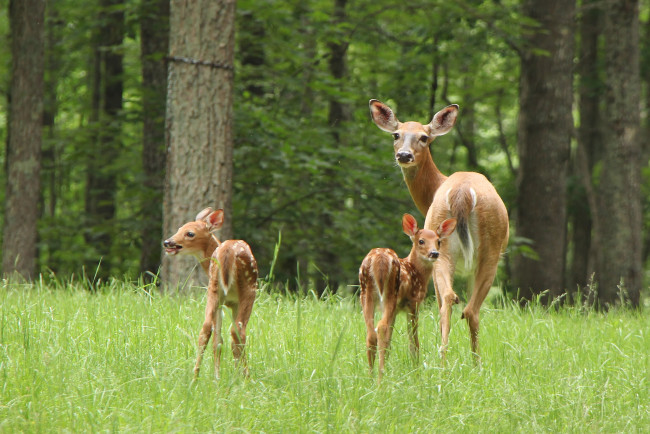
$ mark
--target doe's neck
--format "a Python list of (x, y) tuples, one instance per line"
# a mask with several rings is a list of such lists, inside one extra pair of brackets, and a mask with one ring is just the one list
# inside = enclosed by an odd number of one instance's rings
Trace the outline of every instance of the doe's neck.
[(426, 215), (435, 194), (439, 187), (448, 178), (440, 172), (433, 160), (430, 153), (426, 150), (426, 154), (420, 163), (410, 167), (402, 168), (403, 176), (415, 205), (422, 214)]

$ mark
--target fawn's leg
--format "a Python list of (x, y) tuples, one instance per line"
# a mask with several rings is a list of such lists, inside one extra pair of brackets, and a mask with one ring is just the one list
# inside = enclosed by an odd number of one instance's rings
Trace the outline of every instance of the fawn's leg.
[(387, 351), (389, 350), (391, 337), (395, 318), (397, 311), (395, 302), (389, 302), (389, 300), (384, 300), (384, 309), (382, 318), (379, 322), (377, 327), (379, 362), (379, 374), (378, 381), (381, 381), (385, 366), (385, 360), (387, 356)]
[(222, 305), (219, 303), (217, 303), (217, 307), (214, 312), (213, 318), (214, 318), (213, 322), (214, 326), (213, 331), (213, 346), (214, 356), (215, 378), (218, 379), (220, 378), (220, 372), (221, 352), (223, 344), (223, 340), (221, 334), (221, 330), (223, 318), (223, 314)]
[(208, 291), (204, 322), (200, 331), (198, 342), (197, 357), (194, 369), (194, 379), (198, 378), (200, 367), (205, 349), (211, 336), (214, 325), (213, 323), (215, 314), (217, 307), (216, 305), (217, 301), (215, 297), (211, 296), (210, 290)]
[(362, 288), (360, 298), (363, 313), (366, 326), (366, 337), (367, 357), (370, 373), (372, 374), (377, 348), (377, 333), (374, 324), (374, 313), (375, 309), (374, 294), (374, 288)]
[(409, 350), (411, 355), (416, 364), (419, 360), (419, 352), (418, 325), (418, 316), (419, 306), (416, 306), (413, 310), (407, 313), (407, 325), (409, 340)]
[(233, 355), (236, 363), (242, 367), (244, 376), (249, 376), (245, 346), (246, 344), (246, 327), (251, 315), (254, 301), (254, 296), (255, 288), (250, 289), (253, 291), (253, 296), (249, 298), (245, 299), (242, 296), (240, 303), (232, 307), (233, 317), (233, 323), (231, 327), (232, 349)]

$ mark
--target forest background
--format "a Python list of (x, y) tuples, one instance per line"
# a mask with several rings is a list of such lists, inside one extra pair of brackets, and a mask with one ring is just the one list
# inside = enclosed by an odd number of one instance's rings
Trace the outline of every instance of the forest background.
[[(265, 277), (275, 257), (274, 278), (289, 290), (355, 291), (360, 260), (372, 247), (391, 247), (404, 257), (410, 245), (398, 226), (404, 212), (412, 213), (422, 223), (394, 161), (390, 136), (378, 130), (369, 119), (368, 100), (373, 97), (391, 105), (400, 120), (428, 122), (436, 111), (452, 102), (461, 106), (455, 130), (432, 143), (432, 155), (443, 174), (463, 170), (482, 172), (495, 184), (511, 215), (511, 241), (496, 282), (513, 296), (529, 299), (544, 292), (550, 297), (588, 295), (603, 306), (622, 301), (639, 307), (648, 288), (650, 243), (650, 121), (650, 1), (597, 1), (489, 0), (407, 2), (330, 0), (298, 1), (198, 1), (114, 0), (1, 1), (0, 35), (8, 40), (0, 48), (0, 112), (0, 139), (8, 144), (0, 154), (5, 169), (0, 176), (3, 274), (16, 271), (26, 278), (79, 276), (96, 284), (114, 278), (168, 281), (159, 243), (206, 206), (225, 207), (229, 222), (221, 236), (247, 239)], [(184, 143), (176, 141), (178, 119), (196, 107), (202, 94), (210, 97), (192, 121), (216, 135)], [(227, 168), (201, 177), (199, 167), (206, 160)], [(195, 156), (183, 172), (170, 164), (178, 155)], [(179, 180), (187, 184), (184, 204), (170, 192)], [(169, 95), (185, 78), (194, 91)], [(203, 32), (193, 51), (176, 52), (178, 47), (192, 48), (192, 34)], [(187, 277), (191, 261), (175, 275)], [(39, 89), (27, 103), (19, 97)]]

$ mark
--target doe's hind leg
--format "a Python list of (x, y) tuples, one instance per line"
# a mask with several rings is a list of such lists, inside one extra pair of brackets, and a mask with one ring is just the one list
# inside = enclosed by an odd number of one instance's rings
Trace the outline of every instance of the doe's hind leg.
[(493, 257), (489, 257), (485, 259), (479, 257), (479, 263), (475, 275), (475, 281), (474, 290), (470, 299), (467, 305), (464, 309), (461, 317), (467, 320), (470, 332), (471, 348), (474, 358), (475, 364), (480, 365), (479, 334), (479, 321), (480, 308), (486, 297), (490, 289), (495, 277), (499, 258), (498, 254)]

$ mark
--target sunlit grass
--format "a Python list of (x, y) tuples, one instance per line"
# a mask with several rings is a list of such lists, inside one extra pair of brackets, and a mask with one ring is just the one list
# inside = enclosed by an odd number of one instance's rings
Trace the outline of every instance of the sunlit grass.
[(616, 310), (605, 314), (577, 309), (551, 310), (536, 306), (525, 310), (510, 306), (500, 309), (483, 307), (481, 327), (482, 368), (475, 367), (469, 349), (467, 326), (454, 311), (447, 368), (440, 368), (438, 318), (434, 300), (424, 306), (421, 317), (422, 354), (419, 365), (409, 360), (404, 316), (398, 318), (386, 374), (380, 387), (368, 374), (365, 359), (365, 328), (356, 298), (293, 297), (260, 292), (248, 327), (250, 378), (242, 378), (234, 366), (226, 332), (231, 320), (226, 313), (221, 380), (213, 380), (212, 352), (207, 350), (198, 383), (191, 381), (197, 338), (203, 315), (204, 293), (181, 296), (151, 295), (136, 285), (116, 281), (94, 294), (75, 284), (5, 285), (0, 294), (0, 431), (150, 431), (345, 432), (461, 431), (466, 432), (551, 431), (644, 432), (650, 424), (650, 399), (648, 319), (643, 314)]

